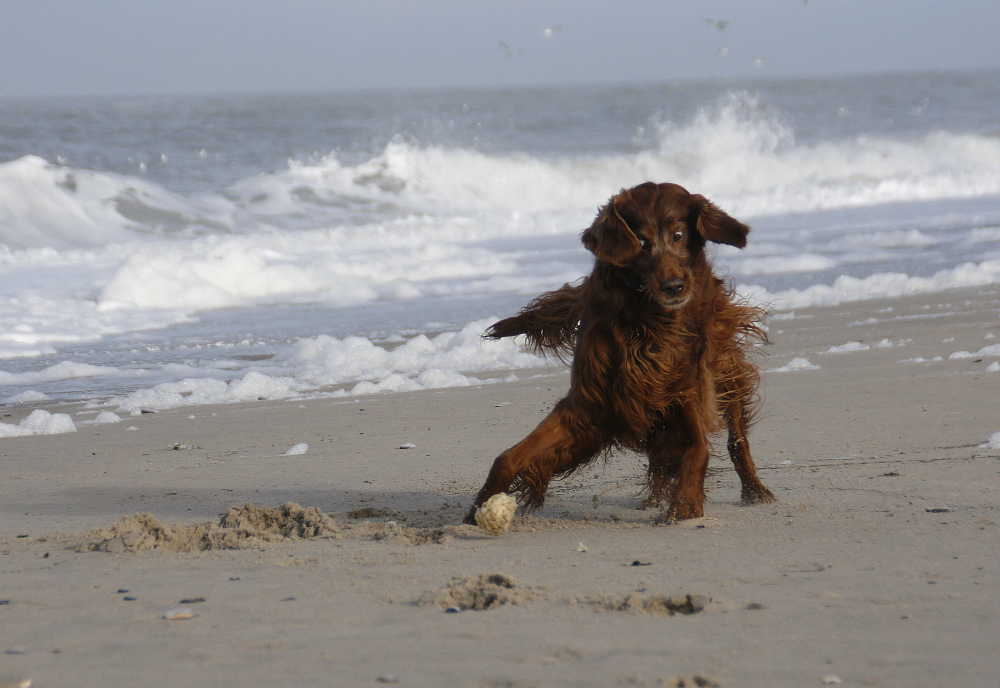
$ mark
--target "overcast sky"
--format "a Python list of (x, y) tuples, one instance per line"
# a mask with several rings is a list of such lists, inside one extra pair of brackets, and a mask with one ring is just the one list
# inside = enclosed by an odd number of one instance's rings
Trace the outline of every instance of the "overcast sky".
[(328, 90), (350, 88), (479, 86), (692, 79), (708, 77), (778, 76), (935, 70), (1000, 68), (1000, 0), (606, 0), (411, 0), (0, 0), (0, 96), (63, 94), (110, 94)]

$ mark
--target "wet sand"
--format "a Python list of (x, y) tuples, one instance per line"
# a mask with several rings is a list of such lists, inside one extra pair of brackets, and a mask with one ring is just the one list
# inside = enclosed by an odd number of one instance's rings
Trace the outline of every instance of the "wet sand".
[[(95, 415), (76, 407), (42, 409), (73, 413), (77, 433), (0, 440), (0, 685), (30, 679), (33, 686), (272, 686), (536, 686), (697, 685), (784, 687), (830, 684), (914, 687), (991, 685), (996, 679), (1000, 637), (997, 492), (1000, 450), (980, 447), (1000, 428), (1000, 372), (986, 371), (999, 357), (950, 358), (1000, 341), (1000, 293), (993, 287), (797, 311), (768, 322), (773, 340), (760, 364), (769, 371), (804, 357), (819, 369), (764, 373), (762, 414), (750, 438), (761, 477), (781, 501), (775, 505), (741, 507), (738, 481), (723, 452), (711, 461), (705, 519), (673, 525), (656, 525), (656, 512), (638, 510), (643, 460), (625, 453), (552, 485), (546, 505), (497, 539), (460, 521), (495, 456), (531, 430), (569, 386), (564, 368), (527, 371), (518, 382), (406, 394), (185, 408), (133, 417), (112, 425), (81, 424)], [(291, 501), (327, 516), (311, 538), (243, 525), (203, 552), (191, 526), (219, 522), (220, 513), (249, 503), (272, 509)], [(194, 551), (108, 530), (116, 521), (146, 511)], [(16, 423), (34, 407), (3, 408), (4, 422)], [(845, 353), (827, 352), (852, 341), (871, 347)], [(310, 446), (303, 455), (280, 456), (302, 441)], [(192, 618), (168, 620), (162, 616), (182, 607)]]

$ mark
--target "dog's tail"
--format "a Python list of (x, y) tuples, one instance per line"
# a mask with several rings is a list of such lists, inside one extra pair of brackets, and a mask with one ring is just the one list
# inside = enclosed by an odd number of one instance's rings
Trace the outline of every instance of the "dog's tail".
[(487, 329), (483, 336), (489, 340), (520, 335), (526, 335), (529, 347), (536, 353), (552, 354), (564, 361), (571, 357), (575, 346), (576, 335), (583, 308), (583, 293), (586, 283), (586, 278), (578, 284), (567, 284), (556, 290), (542, 294), (533, 300), (515, 316), (497, 322)]

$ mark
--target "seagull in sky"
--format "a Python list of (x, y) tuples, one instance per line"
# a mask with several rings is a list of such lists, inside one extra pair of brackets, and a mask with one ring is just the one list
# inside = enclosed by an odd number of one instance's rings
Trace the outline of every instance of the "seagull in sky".
[(523, 49), (517, 49), (516, 51), (509, 46), (509, 45), (502, 40), (498, 41), (498, 46), (505, 54), (508, 59), (513, 59), (518, 56), (523, 54)]
[(554, 36), (556, 32), (562, 29), (563, 24), (556, 24), (549, 27), (543, 28), (542, 33), (543, 38), (550, 39)]

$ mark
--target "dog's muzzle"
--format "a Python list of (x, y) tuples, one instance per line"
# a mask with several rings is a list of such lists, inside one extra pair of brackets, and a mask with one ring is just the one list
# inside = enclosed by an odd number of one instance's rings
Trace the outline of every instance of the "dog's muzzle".
[(675, 299), (681, 296), (685, 286), (685, 281), (679, 277), (662, 282), (660, 285), (661, 292), (668, 298)]

